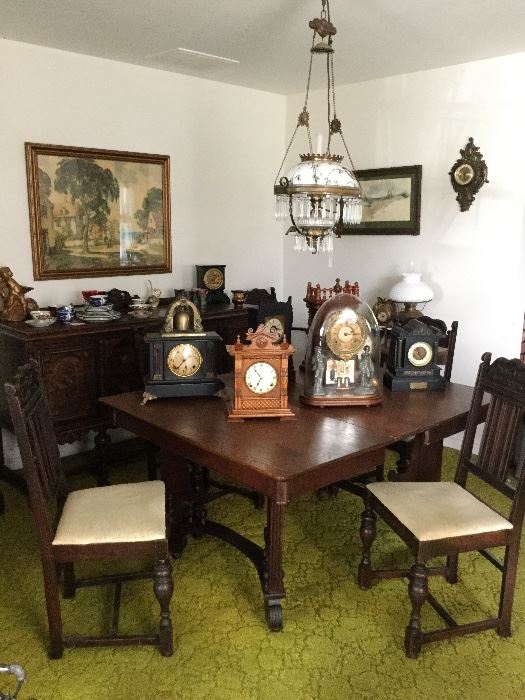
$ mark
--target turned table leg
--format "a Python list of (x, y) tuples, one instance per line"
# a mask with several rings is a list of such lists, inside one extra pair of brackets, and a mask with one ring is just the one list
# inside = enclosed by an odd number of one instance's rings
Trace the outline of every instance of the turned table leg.
[(267, 509), (267, 525), (265, 529), (264, 576), (264, 593), (265, 615), (268, 626), (271, 631), (279, 631), (283, 629), (281, 600), (286, 596), (283, 580), (284, 576), (282, 565), (284, 512), (284, 505), (268, 498)]

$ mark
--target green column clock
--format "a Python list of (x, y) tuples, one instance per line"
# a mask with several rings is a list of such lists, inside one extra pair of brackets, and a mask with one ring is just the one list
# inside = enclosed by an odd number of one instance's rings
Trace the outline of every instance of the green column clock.
[(441, 374), (441, 368), (436, 364), (438, 344), (443, 335), (438, 329), (430, 327), (416, 319), (412, 319), (403, 325), (395, 325), (391, 331), (387, 362), (383, 383), (393, 391), (434, 390), (444, 389), (445, 382)]
[(225, 265), (196, 265), (197, 288), (207, 289), (208, 293), (206, 299), (207, 303), (229, 303), (231, 299), (224, 293), (225, 285)]
[(145, 384), (143, 403), (155, 398), (166, 397), (213, 396), (225, 386), (217, 376), (218, 360), (218, 346), (223, 340), (216, 332), (204, 332), (200, 315), (196, 306), (185, 297), (173, 302), (168, 311), (164, 327), (161, 333), (149, 333), (144, 337), (149, 346), (149, 374)]

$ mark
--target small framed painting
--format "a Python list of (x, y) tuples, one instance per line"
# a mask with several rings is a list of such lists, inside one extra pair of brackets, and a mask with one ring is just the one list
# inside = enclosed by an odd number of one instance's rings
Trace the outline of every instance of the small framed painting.
[(25, 143), (34, 280), (159, 273), (171, 271), (169, 156), (29, 143)]
[(361, 185), (363, 194), (363, 213), (361, 223), (357, 225), (345, 226), (342, 234), (420, 235), (421, 182), (422, 174), (422, 165), (417, 165), (386, 168), (362, 170), (356, 171), (356, 175)]

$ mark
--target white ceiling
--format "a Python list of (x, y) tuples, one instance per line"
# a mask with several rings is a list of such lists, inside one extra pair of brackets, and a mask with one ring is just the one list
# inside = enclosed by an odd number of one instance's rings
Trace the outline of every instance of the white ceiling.
[[(308, 21), (320, 13), (321, 0), (140, 0), (0, 0), (0, 36), (4, 38), (266, 90), (287, 94), (304, 90), (311, 37)], [(525, 51), (525, 0), (331, 0), (331, 16), (339, 32), (334, 39), (336, 84), (360, 81)], [(179, 47), (239, 60), (238, 65), (180, 54)], [(323, 71), (319, 66), (315, 78), (315, 87), (323, 84)]]

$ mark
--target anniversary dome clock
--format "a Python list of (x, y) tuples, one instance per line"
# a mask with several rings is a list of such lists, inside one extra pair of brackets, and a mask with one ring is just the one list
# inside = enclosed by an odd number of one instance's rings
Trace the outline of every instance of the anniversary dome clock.
[(280, 344), (278, 332), (270, 329), (264, 324), (260, 324), (255, 332), (250, 328), (246, 336), (249, 344), (242, 344), (238, 335), (236, 345), (227, 345), (226, 349), (234, 358), (234, 394), (233, 407), (228, 417), (229, 421), (241, 421), (247, 418), (266, 418), (295, 419), (295, 414), (288, 408), (288, 359), (294, 352), (293, 346), (283, 337)]
[(152, 399), (162, 397), (203, 396), (212, 396), (225, 386), (217, 377), (217, 345), (223, 341), (216, 332), (204, 332), (200, 315), (196, 306), (186, 298), (180, 298), (169, 307), (162, 332), (145, 334), (145, 340), (149, 347), (149, 375), (146, 381), (143, 404)]
[(436, 364), (438, 344), (443, 335), (436, 327), (431, 327), (416, 319), (412, 319), (403, 325), (396, 325), (391, 331), (386, 370), (384, 376), (384, 382), (392, 391), (437, 390), (444, 388), (445, 381), (441, 374), (441, 368)]
[(380, 330), (371, 308), (354, 294), (342, 293), (323, 303), (316, 315), (309, 330), (305, 367), (304, 391), (300, 401), (317, 406), (340, 405), (373, 405), (382, 401), (382, 384), (379, 373), (380, 363)]
[(196, 265), (197, 288), (209, 290), (205, 301), (208, 303), (229, 303), (231, 299), (224, 293), (225, 285), (225, 265)]

